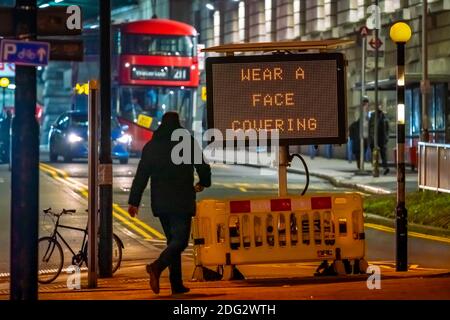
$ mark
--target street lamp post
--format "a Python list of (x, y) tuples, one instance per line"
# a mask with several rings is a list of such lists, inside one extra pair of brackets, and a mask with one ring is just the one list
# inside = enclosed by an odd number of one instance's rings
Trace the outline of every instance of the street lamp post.
[(396, 218), (396, 271), (408, 271), (407, 250), (407, 210), (405, 204), (405, 100), (405, 47), (406, 43), (411, 37), (411, 29), (405, 22), (397, 22), (390, 28), (390, 36), (397, 46), (397, 133), (397, 195)]

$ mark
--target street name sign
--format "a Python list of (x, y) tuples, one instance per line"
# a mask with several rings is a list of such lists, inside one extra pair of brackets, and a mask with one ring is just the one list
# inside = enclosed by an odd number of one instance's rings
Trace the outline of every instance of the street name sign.
[(346, 72), (344, 55), (340, 53), (307, 53), (305, 54), (289, 54), (245, 56), (211, 57), (206, 60), (208, 127), (220, 130), (225, 141), (227, 129), (246, 132), (250, 129), (269, 131), (273, 129), (278, 130), (280, 139), (279, 143), (283, 145), (300, 145), (341, 144), (346, 143)]
[(0, 56), (1, 62), (8, 63), (13, 63), (19, 65), (42, 66), (47, 66), (49, 59), (50, 47), (49, 43), (45, 42), (29, 41), (23, 41), (3, 39), (0, 46)]

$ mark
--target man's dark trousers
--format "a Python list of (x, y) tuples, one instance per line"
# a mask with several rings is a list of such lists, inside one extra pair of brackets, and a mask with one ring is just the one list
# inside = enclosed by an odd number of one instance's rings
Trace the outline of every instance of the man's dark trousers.
[(182, 285), (182, 278), (181, 255), (184, 250), (188, 245), (190, 235), (191, 221), (191, 215), (183, 215), (172, 214), (168, 215), (162, 215), (159, 217), (165, 234), (167, 239), (167, 247), (160, 255), (157, 261), (157, 264), (161, 271), (168, 267), (169, 267), (169, 277), (172, 288), (176, 288)]

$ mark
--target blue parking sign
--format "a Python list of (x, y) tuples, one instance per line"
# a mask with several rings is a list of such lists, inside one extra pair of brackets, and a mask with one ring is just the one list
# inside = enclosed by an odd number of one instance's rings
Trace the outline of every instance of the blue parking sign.
[(6, 63), (12, 63), (20, 65), (43, 66), (48, 65), (50, 50), (50, 46), (48, 42), (25, 41), (11, 40), (5, 39), (1, 40), (0, 55), (0, 61)]

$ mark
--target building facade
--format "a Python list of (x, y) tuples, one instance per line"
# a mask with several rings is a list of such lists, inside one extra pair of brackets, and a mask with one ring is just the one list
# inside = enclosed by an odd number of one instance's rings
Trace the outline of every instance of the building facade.
[[(178, 15), (178, 10), (170, 10), (172, 19), (181, 19), (194, 25), (199, 32), (199, 43), (203, 43), (206, 47), (233, 42), (254, 42), (292, 40), (317, 40), (337, 38), (354, 40), (355, 44), (343, 50), (348, 61), (347, 86), (348, 125), (358, 118), (358, 109), (361, 99), (362, 57), (362, 41), (360, 30), (375, 12), (373, 6), (376, 1), (364, 0), (246, 0), (239, 1), (227, 0), (206, 1), (196, 0), (191, 3), (190, 20)], [(420, 83), (422, 67), (421, 54), (421, 30), (422, 0), (386, 0), (379, 2), (381, 17), (380, 37), (381, 41), (378, 76), (379, 80), (379, 102), (386, 113), (390, 122), (390, 149), (393, 149), (395, 142), (395, 130), (396, 104), (395, 83), (396, 67), (395, 46), (389, 38), (389, 29), (393, 22), (404, 20), (412, 27), (413, 35), (406, 47), (407, 101), (407, 133), (410, 146), (415, 145), (420, 134), (421, 124), (421, 94)], [(450, 0), (445, 0), (428, 1), (428, 69), (431, 86), (428, 97), (428, 126), (431, 133), (430, 140), (437, 142), (450, 142), (450, 114), (449, 97), (450, 65)], [(365, 73), (367, 93), (371, 101), (373, 110), (375, 69), (373, 54), (375, 50), (368, 45)], [(335, 156), (344, 157), (348, 154), (345, 146), (333, 146), (333, 151), (328, 147), (319, 147), (319, 153), (329, 156), (332, 152)], [(373, 34), (369, 33), (366, 41), (370, 42)], [(389, 156), (392, 161), (394, 153), (390, 151)]]

